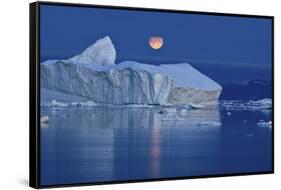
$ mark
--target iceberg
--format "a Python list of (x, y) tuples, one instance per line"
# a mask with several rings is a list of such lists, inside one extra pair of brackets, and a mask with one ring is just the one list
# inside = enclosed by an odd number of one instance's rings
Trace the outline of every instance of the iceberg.
[(228, 110), (257, 110), (262, 111), (269, 110), (269, 112), (272, 108), (272, 99), (268, 99), (266, 97), (265, 99), (257, 100), (256, 101), (252, 100), (247, 101), (235, 100), (225, 100), (221, 101), (220, 106), (225, 109)]
[(249, 101), (249, 102), (248, 104), (252, 107), (263, 109), (271, 109), (272, 107), (272, 99), (264, 98), (266, 99), (263, 99), (255, 101)]
[(169, 97), (166, 104), (177, 105), (192, 104), (194, 105), (202, 103), (210, 102), (218, 99), (220, 94), (222, 90), (222, 87), (214, 81), (198, 71), (191, 66), (187, 63), (169, 64), (155, 65), (151, 65), (143, 63), (139, 63), (134, 61), (125, 61), (117, 64), (116, 68), (124, 69), (125, 68), (130, 68), (136, 71), (140, 71), (144, 70), (151, 73), (158, 73), (161, 75), (168, 76), (172, 81), (172, 87), (169, 93)]
[(267, 122), (266, 121), (262, 121), (262, 120), (258, 122), (257, 125), (259, 127), (267, 127), (271, 128), (272, 126), (272, 121), (271, 120)]
[(130, 68), (119, 69), (117, 68), (103, 68), (106, 70), (101, 70), (90, 67), (84, 64), (74, 64), (70, 62), (59, 61), (51, 64), (41, 64), (40, 70), (41, 74), (41, 86), (46, 88), (64, 92), (87, 98), (97, 103), (118, 104), (164, 104), (168, 101), (169, 93), (172, 87), (172, 81), (168, 76), (149, 72), (145, 70), (136, 71)]
[(96, 103), (121, 105), (132, 104), (165, 105), (170, 105), (203, 104), (207, 102), (216, 102), (220, 95), (222, 87), (214, 81), (198, 71), (187, 63), (154, 65), (130, 61), (124, 61), (115, 65), (116, 51), (112, 42), (108, 36), (100, 39), (90, 46), (80, 54), (66, 60), (58, 60), (46, 61), (40, 64), (41, 87), (47, 89), (88, 99)]

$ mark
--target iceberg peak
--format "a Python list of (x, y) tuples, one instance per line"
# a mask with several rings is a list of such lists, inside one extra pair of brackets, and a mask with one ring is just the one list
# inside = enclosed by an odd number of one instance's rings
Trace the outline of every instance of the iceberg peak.
[(70, 58), (70, 59), (66, 60), (74, 63), (93, 64), (112, 65), (116, 64), (115, 63), (116, 55), (116, 51), (114, 46), (109, 36), (102, 37), (104, 38), (99, 39), (94, 43), (84, 50), (82, 53)]

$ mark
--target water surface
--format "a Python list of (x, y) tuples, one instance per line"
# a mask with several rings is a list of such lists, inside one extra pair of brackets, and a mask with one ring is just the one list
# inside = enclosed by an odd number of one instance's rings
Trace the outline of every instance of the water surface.
[(144, 179), (189, 176), (251, 172), (271, 171), (272, 167), (271, 162), (271, 128), (258, 126), (257, 123), (261, 120), (267, 121), (271, 120), (271, 111), (262, 112), (257, 110), (234, 110), (228, 111), (224, 109), (191, 110), (181, 111), (170, 109), (163, 113), (157, 108), (87, 107), (75, 108), (67, 107), (63, 108), (49, 107), (41, 107), (41, 116), (45, 115), (49, 116), (49, 124), (41, 124), (41, 185), (46, 185), (80, 183), (108, 181)]

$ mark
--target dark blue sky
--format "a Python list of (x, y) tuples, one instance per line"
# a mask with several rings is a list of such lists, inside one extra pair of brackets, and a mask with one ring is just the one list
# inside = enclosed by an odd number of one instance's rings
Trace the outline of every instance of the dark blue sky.
[[(67, 58), (79, 53), (98, 39), (107, 35), (111, 37), (117, 51), (117, 60), (135, 60), (145, 62), (152, 64), (167, 63), (187, 62), (191, 63), (194, 67), (220, 82), (226, 82), (233, 81), (241, 82), (254, 79), (260, 79), (271, 80), (271, 25), (272, 21), (269, 19), (257, 18), (233, 17), (171, 13), (149, 12), (128, 10), (98, 9), (94, 8), (41, 5), (41, 60)], [(164, 46), (158, 50), (154, 50), (149, 47), (148, 42), (149, 38), (156, 35), (164, 37)]]

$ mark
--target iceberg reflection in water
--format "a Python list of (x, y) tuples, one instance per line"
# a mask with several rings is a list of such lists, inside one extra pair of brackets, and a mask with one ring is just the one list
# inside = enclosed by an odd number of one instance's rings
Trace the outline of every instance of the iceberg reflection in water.
[[(258, 119), (268, 120), (269, 116), (260, 112), (246, 111), (233, 111), (229, 116), (226, 111), (216, 109), (196, 110), (184, 110), (168, 109), (163, 112), (161, 108), (153, 107), (149, 108), (123, 107), (96, 107), (75, 108), (67, 107), (56, 108), (52, 107), (41, 107), (41, 116), (46, 115), (50, 118), (47, 125), (41, 126), (41, 184), (44, 185), (126, 180), (159, 178), (219, 174), (245, 172), (267, 171), (271, 170), (271, 131), (256, 126)], [(243, 118), (247, 118), (247, 124), (245, 122)]]

